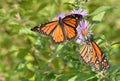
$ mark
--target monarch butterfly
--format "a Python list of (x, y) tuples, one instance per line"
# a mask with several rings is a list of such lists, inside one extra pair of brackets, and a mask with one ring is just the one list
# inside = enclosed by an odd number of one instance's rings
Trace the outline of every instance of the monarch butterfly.
[(83, 45), (80, 50), (80, 56), (84, 63), (89, 64), (90, 64), (95, 71), (99, 71), (100, 69), (104, 69), (104, 70), (108, 68), (109, 66), (108, 62), (105, 55), (103, 53), (100, 48), (95, 42), (92, 35), (88, 36), (87, 36), (85, 41)]
[(36, 26), (30, 30), (33, 30), (31, 31), (41, 32), (46, 35), (51, 36), (52, 40), (56, 43), (61, 43), (65, 41), (67, 38), (69, 40), (75, 37), (76, 37), (77, 33), (76, 28), (78, 24), (78, 22), (84, 17), (82, 15), (78, 14), (73, 14), (71, 15), (65, 16), (64, 18), (60, 18), (59, 16), (59, 19), (54, 21), (49, 22), (38, 26)]

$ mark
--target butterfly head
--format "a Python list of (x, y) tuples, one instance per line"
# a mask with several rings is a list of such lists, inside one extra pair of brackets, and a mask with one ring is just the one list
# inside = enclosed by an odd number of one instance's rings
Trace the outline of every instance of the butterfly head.
[(88, 35), (86, 36), (85, 37), (86, 41), (90, 42), (94, 41), (94, 39), (92, 35)]

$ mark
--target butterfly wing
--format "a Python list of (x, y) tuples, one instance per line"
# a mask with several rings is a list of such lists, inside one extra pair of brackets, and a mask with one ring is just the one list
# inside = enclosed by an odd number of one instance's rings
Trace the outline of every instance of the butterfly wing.
[(87, 64), (90, 64), (92, 56), (92, 48), (90, 44), (85, 43), (85, 45), (84, 43), (80, 50), (80, 56), (83, 62)]
[(65, 35), (63, 31), (63, 27), (62, 27), (59, 25), (57, 25), (57, 26), (54, 30), (51, 35), (52, 38), (55, 43), (60, 43), (64, 42), (65, 38), (66, 40)]
[(107, 69), (109, 66), (108, 62), (105, 55), (103, 53), (97, 44), (93, 41), (91, 42), (92, 46), (93, 54), (91, 62), (93, 67), (96, 71), (100, 70), (100, 68), (105, 69)]
[(49, 22), (35, 27), (31, 29), (33, 31), (40, 32), (46, 35), (50, 35), (55, 28), (57, 27), (58, 23), (58, 21), (51, 21), (53, 22)]
[(103, 53), (99, 47), (92, 39), (88, 38), (83, 45), (80, 50), (80, 56), (84, 63), (89, 64), (91, 65), (94, 70), (99, 71), (101, 69), (107, 69), (109, 66), (108, 62), (105, 55)]
[(64, 30), (66, 35), (67, 39), (71, 39), (75, 37), (76, 37), (77, 33), (76, 29), (79, 21), (82, 19), (82, 15), (74, 14), (70, 15), (69, 15), (64, 18), (63, 19)]
[(51, 36), (52, 40), (56, 43), (60, 43), (64, 41), (65, 40), (65, 36), (63, 30), (63, 26), (61, 24), (63, 23), (60, 24), (58, 20), (56, 21), (54, 21), (43, 24), (35, 27), (31, 29), (33, 31), (40, 32), (46, 35)]

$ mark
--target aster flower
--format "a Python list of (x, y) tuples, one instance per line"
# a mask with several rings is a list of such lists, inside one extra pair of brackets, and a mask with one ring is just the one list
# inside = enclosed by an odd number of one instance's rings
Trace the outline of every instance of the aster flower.
[(71, 9), (71, 14), (80, 14), (84, 17), (88, 15), (88, 14), (85, 10), (81, 9), (77, 10), (73, 9), (72, 11)]
[(89, 22), (86, 20), (81, 20), (77, 28), (77, 33), (78, 31), (76, 43), (81, 43), (83, 39), (83, 35), (84, 36), (91, 31), (88, 31), (88, 27), (90, 26)]

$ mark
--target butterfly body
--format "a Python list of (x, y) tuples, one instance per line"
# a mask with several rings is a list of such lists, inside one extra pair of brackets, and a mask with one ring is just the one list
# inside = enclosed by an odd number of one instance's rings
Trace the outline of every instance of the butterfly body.
[(52, 40), (56, 43), (58, 43), (58, 44), (63, 42), (68, 39), (69, 40), (75, 37), (76, 37), (77, 33), (76, 28), (78, 24), (78, 22), (82, 19), (82, 15), (78, 14), (73, 14), (71, 15), (65, 16), (64, 18), (60, 18), (60, 16), (57, 20), (46, 23), (38, 26), (36, 26), (30, 30), (38, 32), (40, 32), (46, 35), (51, 36)]

